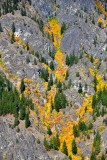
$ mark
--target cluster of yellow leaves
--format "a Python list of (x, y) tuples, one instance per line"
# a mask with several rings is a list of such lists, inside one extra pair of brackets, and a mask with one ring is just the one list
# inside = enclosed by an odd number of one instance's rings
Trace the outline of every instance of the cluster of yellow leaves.
[(36, 96), (40, 97), (41, 96), (41, 92), (37, 89), (33, 90), (33, 92)]
[(50, 74), (52, 70), (50, 68), (47, 64), (43, 63), (42, 64), (45, 69), (49, 69), (48, 70)]
[[(66, 141), (67, 146), (69, 155), (71, 155), (73, 160), (81, 160), (81, 156), (78, 156), (81, 155), (81, 151), (80, 148), (77, 148), (77, 151), (78, 155), (74, 155), (73, 156), (72, 149), (72, 141), (74, 140), (73, 129), (73, 125), (77, 125), (79, 123), (73, 120), (71, 121), (69, 121), (65, 122), (64, 120), (63, 125), (60, 135), (59, 139), (60, 137), (60, 144), (61, 142), (60, 149), (61, 150), (62, 150), (62, 146), (64, 141)], [(77, 144), (80, 140), (80, 139), (79, 137), (75, 139), (76, 141)]]
[(100, 133), (101, 132), (105, 129), (105, 126), (100, 126), (99, 129)]
[(4, 72), (8, 74), (8, 78), (13, 79), (15, 81), (19, 80), (18, 79), (18, 76), (13, 75), (15, 74), (9, 73), (9, 71), (7, 67), (3, 62), (4, 61), (0, 60), (0, 65), (4, 71)]
[(98, 17), (98, 23), (103, 23), (105, 21), (100, 17)]
[(26, 96), (31, 94), (30, 87), (27, 86), (24, 92), (25, 97)]
[(48, 87), (48, 82), (43, 82), (45, 89), (46, 91)]
[[(17, 36), (14, 36), (15, 42), (16, 43), (21, 44), (19, 45), (23, 46), (23, 48), (27, 50), (27, 46), (29, 49), (32, 47), (28, 46), (26, 45), (28, 44), (24, 44), (21, 38)], [(7, 31), (10, 37), (11, 35), (12, 37), (12, 33), (11, 32), (7, 30)]]
[[(45, 114), (44, 117), (45, 121), (44, 122), (45, 124), (49, 123), (48, 124), (50, 123), (51, 125), (51, 115), (52, 109), (52, 105), (54, 98), (55, 93), (56, 95), (56, 88), (52, 88), (49, 92), (48, 90), (47, 97), (47, 101), (44, 107)], [(52, 121), (52, 123), (53, 123), (53, 122)]]
[(67, 67), (64, 68), (64, 67), (57, 66), (59, 67), (57, 68), (55, 73), (55, 77), (61, 81), (62, 83), (65, 79), (67, 69)]
[[(100, 1), (98, 0), (96, 3), (96, 7), (100, 10), (103, 15), (107, 17), (107, 11), (106, 13), (105, 9), (102, 5)], [(102, 25), (107, 25), (107, 20), (105, 20), (100, 17), (98, 17), (98, 22), (104, 24)]]
[(95, 71), (91, 68), (89, 68), (89, 71), (92, 76), (95, 76)]
[(16, 76), (13, 74), (9, 73), (8, 76), (10, 78), (14, 80), (15, 81), (19, 80), (18, 79), (18, 76)]
[(90, 113), (92, 113), (93, 109), (92, 108), (92, 97), (94, 96), (90, 95), (92, 96), (86, 97), (86, 98), (83, 103), (83, 104), (77, 111), (77, 115), (81, 118), (83, 119), (84, 117), (84, 115), (86, 111)]
[(97, 65), (99, 61), (99, 59), (97, 57), (94, 61), (94, 64)]
[(29, 78), (25, 78), (24, 81), (24, 83), (31, 84), (35, 83), (34, 82), (33, 80)]
[[(65, 57), (64, 56), (61, 52), (62, 51), (58, 50), (55, 55), (55, 60), (59, 62), (57, 63), (61, 66), (65, 65), (64, 64), (63, 65)], [(62, 62), (63, 62), (63, 63), (62, 64)]]
[(58, 66), (56, 70), (55, 71), (55, 77), (61, 81), (61, 82), (64, 81), (67, 69), (67, 66), (65, 64), (65, 57), (63, 53), (61, 51), (60, 47), (63, 35), (61, 35), (61, 28), (60, 24), (56, 18), (54, 18), (50, 20), (48, 24), (45, 28), (45, 31), (49, 33), (52, 38), (53, 35), (53, 43), (56, 49), (55, 59), (58, 63)]
[(97, 86), (97, 91), (104, 89), (106, 86), (107, 88), (107, 82), (103, 81), (103, 80), (102, 76), (98, 73), (98, 70), (94, 71), (94, 70), (90, 68), (89, 70), (92, 76), (96, 76), (97, 82), (98, 83)]
[[(105, 88), (103, 87), (107, 87), (107, 82), (104, 82), (102, 76), (98, 73), (97, 69), (95, 72), (92, 68), (89, 68), (90, 73), (92, 76), (96, 76), (97, 82), (98, 82), (97, 86), (97, 90), (101, 90)], [(97, 58), (95, 62), (97, 65), (98, 61)]]
[(49, 33), (51, 37), (53, 34), (54, 38), (54, 42), (53, 43), (56, 49), (59, 50), (60, 48), (62, 38), (61, 31), (61, 27), (57, 19), (55, 18), (54, 18), (50, 20), (48, 26), (45, 27), (45, 31)]
[(101, 11), (103, 15), (107, 16), (107, 13), (99, 0), (96, 2), (96, 6), (99, 10), (100, 8), (100, 12)]

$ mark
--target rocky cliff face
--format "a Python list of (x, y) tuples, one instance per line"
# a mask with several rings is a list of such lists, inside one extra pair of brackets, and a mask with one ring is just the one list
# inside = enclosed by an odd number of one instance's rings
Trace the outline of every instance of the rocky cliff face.
[(19, 131), (18, 133), (16, 129), (13, 129), (11, 128), (12, 116), (8, 116), (4, 118), (1, 117), (0, 120), (0, 155), (0, 159), (6, 159), (10, 160), (13, 159), (17, 160), (22, 159), (30, 160), (35, 159), (39, 160), (41, 159), (45, 160), (58, 159), (62, 159), (62, 158), (66, 159), (66, 156), (61, 153), (57, 151), (56, 152), (54, 151), (51, 153), (47, 153), (47, 152), (44, 147), (42, 143), (40, 141), (39, 143), (39, 138), (42, 138), (39, 132), (31, 129), (27, 130), (21, 129), (20, 133)]
[[(107, 39), (107, 19), (107, 6), (106, 1), (82, 0), (22, 0), (11, 1), (0, 1), (0, 9), (0, 75), (2, 72), (12, 84), (13, 88), (16, 87), (21, 98), (24, 96), (31, 99), (34, 105), (34, 110), (29, 109), (29, 104), (26, 103), (26, 114), (29, 114), (30, 126), (25, 128), (26, 117), (23, 121), (20, 117), (20, 107), (16, 105), (15, 109), (19, 108), (17, 118), (14, 113), (12, 116), (9, 111), (5, 116), (1, 110), (1, 104), (5, 106), (4, 100), (2, 103), (2, 101), (4, 94), (1, 89), (3, 84), (0, 82), (0, 148), (0, 159), (15, 160), (60, 160), (65, 159), (79, 160), (83, 159), (90, 160), (106, 158), (106, 148), (107, 144), (106, 140), (107, 120), (106, 116), (107, 112), (106, 105), (107, 107), (107, 68), (107, 47), (106, 43)], [(14, 121), (16, 117), (19, 122), (18, 126), (14, 127)], [(21, 88), (22, 79), (25, 86), (22, 92), (20, 88)], [(5, 86), (3, 90), (8, 90)]]

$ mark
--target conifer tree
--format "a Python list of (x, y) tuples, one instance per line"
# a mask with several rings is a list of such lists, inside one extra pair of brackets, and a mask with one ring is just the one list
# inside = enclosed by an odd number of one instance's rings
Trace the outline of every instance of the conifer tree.
[(79, 131), (76, 125), (74, 125), (73, 128), (74, 137), (77, 138), (75, 137), (79, 137)]
[(14, 34), (15, 33), (12, 33), (11, 42), (12, 45), (15, 41)]
[(54, 64), (52, 60), (50, 63), (50, 68), (52, 71), (56, 68), (54, 68)]
[(52, 89), (51, 88), (50, 81), (48, 83), (47, 89), (48, 91)]
[(26, 116), (25, 109), (23, 106), (20, 110), (20, 119), (23, 120), (25, 119), (25, 114)]
[(37, 62), (35, 57), (34, 61), (34, 65), (37, 65)]
[(96, 155), (93, 151), (90, 158), (90, 160), (96, 160)]
[(27, 129), (30, 125), (29, 114), (30, 113), (26, 113), (25, 122), (25, 126)]
[(68, 70), (67, 70), (65, 78), (67, 80), (69, 76), (69, 74)]
[(15, 30), (15, 25), (13, 21), (12, 26), (12, 33), (14, 33), (16, 29)]
[(80, 82), (79, 85), (78, 93), (82, 93), (82, 86)]
[(70, 61), (68, 54), (66, 57), (66, 65), (68, 65), (69, 67)]
[(68, 151), (67, 146), (65, 141), (64, 140), (62, 148), (62, 152), (68, 156)]
[(75, 140), (75, 138), (72, 142), (72, 152), (73, 154), (77, 154), (77, 148)]
[(104, 154), (102, 154), (101, 159), (101, 160), (105, 160), (105, 158)]
[(53, 84), (53, 79), (52, 74), (50, 74), (50, 78), (49, 82), (52, 87)]
[(30, 59), (28, 55), (26, 58), (26, 63), (29, 64), (30, 63)]
[(47, 134), (52, 135), (52, 132), (50, 126), (48, 126), (47, 130)]
[(15, 127), (18, 126), (19, 122), (18, 118), (16, 117), (14, 121), (14, 125)]
[(3, 32), (3, 29), (1, 23), (0, 24), (0, 32)]
[(64, 108), (65, 108), (67, 103), (66, 98), (66, 97), (63, 93), (57, 92), (54, 98), (54, 106), (57, 112), (59, 112), (59, 109)]
[(93, 145), (95, 152), (95, 153), (97, 156), (100, 152), (101, 139), (101, 137), (98, 131), (95, 136)]
[(20, 89), (20, 90), (22, 94), (25, 90), (25, 86), (23, 78), (21, 82)]
[(46, 150), (50, 150), (50, 144), (49, 143), (46, 139), (45, 137), (44, 140), (44, 145), (46, 149)]
[(54, 136), (52, 140), (52, 148), (56, 150), (58, 150), (59, 145), (56, 137)]
[(61, 35), (64, 33), (67, 28), (66, 29), (66, 24), (64, 22), (61, 27)]

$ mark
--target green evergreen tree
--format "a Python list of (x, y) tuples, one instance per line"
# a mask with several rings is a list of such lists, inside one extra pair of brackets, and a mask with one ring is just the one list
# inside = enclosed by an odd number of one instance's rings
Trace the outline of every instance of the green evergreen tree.
[(27, 51), (30, 49), (28, 41), (27, 41), (26, 45)]
[(73, 154), (77, 154), (77, 148), (75, 140), (75, 138), (72, 142), (72, 152)]
[(52, 60), (50, 63), (50, 68), (53, 72), (55, 68), (54, 69), (54, 64)]
[(15, 41), (14, 34), (13, 32), (11, 39), (11, 43), (12, 45)]
[(12, 26), (12, 33), (14, 33), (16, 29), (15, 30), (15, 25), (13, 21)]
[(45, 137), (44, 140), (44, 145), (46, 149), (46, 150), (50, 150), (50, 144), (49, 143), (46, 139)]
[(63, 23), (61, 27), (61, 35), (65, 32), (67, 28), (65, 23)]
[(49, 80), (51, 87), (53, 84), (53, 78), (51, 73), (50, 76), (50, 82)]
[(59, 142), (58, 142), (56, 137), (54, 136), (52, 139), (52, 148), (56, 150), (58, 150), (59, 144)]
[(91, 63), (95, 62), (94, 61), (93, 57), (92, 55), (90, 59)]
[(88, 130), (87, 129), (87, 126), (86, 126), (85, 122), (81, 122), (80, 120), (79, 125), (79, 130), (84, 131)]
[(25, 119), (26, 111), (25, 113), (25, 108), (23, 106), (20, 110), (20, 119), (23, 120)]
[(48, 82), (49, 74), (48, 69), (42, 69), (40, 73), (40, 77), (46, 81), (47, 82)]
[(20, 90), (22, 94), (25, 90), (25, 86), (23, 78), (21, 82), (20, 89)]
[(96, 160), (96, 156), (94, 152), (92, 152), (90, 159), (91, 160)]
[(52, 33), (51, 37), (53, 43), (54, 41), (54, 35)]
[(57, 112), (59, 112), (59, 109), (65, 108), (67, 103), (66, 97), (63, 93), (57, 92), (54, 98), (54, 106)]
[(28, 55), (26, 58), (26, 63), (29, 64), (30, 63), (30, 59)]
[(82, 91), (82, 87), (81, 83), (79, 83), (79, 86), (78, 93), (82, 94), (80, 93), (84, 92)]
[(60, 141), (58, 133), (56, 135), (57, 146), (60, 147)]
[(62, 152), (68, 156), (68, 151), (67, 146), (65, 141), (64, 140), (62, 148)]
[(95, 153), (97, 156), (100, 152), (101, 139), (101, 137), (98, 131), (95, 136), (93, 145), (95, 152)]
[(66, 57), (66, 65), (70, 66), (68, 65), (70, 65), (70, 60), (68, 54)]
[(0, 24), (0, 32), (3, 32), (3, 29), (1, 23)]
[(69, 76), (69, 74), (68, 70), (67, 70), (65, 78), (67, 80)]
[(75, 138), (78, 137), (79, 137), (79, 131), (77, 126), (75, 124), (73, 127), (73, 133)]
[(15, 127), (18, 126), (19, 122), (18, 118), (15, 118), (14, 121), (14, 125)]
[(30, 113), (26, 113), (25, 120), (25, 126), (27, 129), (30, 125), (29, 114)]
[(105, 160), (105, 158), (104, 154), (102, 154), (101, 159), (101, 160)]
[(97, 90), (97, 86), (98, 82), (95, 74), (94, 78), (94, 82), (93, 80), (94, 84), (94, 89), (96, 93)]
[(48, 83), (47, 89), (48, 91), (52, 89), (51, 88), (50, 81)]
[(35, 57), (34, 60), (34, 65), (37, 65), (37, 62)]
[(52, 135), (52, 132), (50, 126), (48, 126), (47, 131), (48, 136), (49, 135)]

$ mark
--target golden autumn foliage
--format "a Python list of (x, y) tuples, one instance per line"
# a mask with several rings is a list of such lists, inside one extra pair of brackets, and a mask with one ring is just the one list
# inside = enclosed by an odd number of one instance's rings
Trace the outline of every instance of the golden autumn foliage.
[(92, 96), (86, 97), (86, 99), (84, 101), (82, 106), (77, 110), (77, 114), (80, 118), (84, 117), (84, 115), (87, 109), (87, 112), (92, 113), (93, 109), (92, 108), (92, 97), (94, 96), (90, 95)]
[(24, 83), (33, 84), (35, 82), (33, 80), (29, 78), (25, 78), (24, 81)]
[(89, 68), (89, 71), (92, 76), (95, 76), (95, 71), (91, 68)]
[[(15, 43), (20, 45), (25, 49), (27, 50), (30, 49), (32, 48), (28, 45), (27, 47), (27, 44), (24, 44), (21, 38), (15, 35), (14, 36)], [(12, 37), (12, 32), (11, 32), (7, 30), (7, 31), (10, 37), (11, 35)]]
[(100, 17), (98, 17), (98, 23), (103, 23), (104, 22), (102, 18)]
[(105, 126), (100, 126), (99, 129), (100, 133), (101, 132), (105, 129)]
[(31, 94), (30, 87), (27, 86), (24, 92), (25, 97), (26, 96)]
[(61, 27), (58, 20), (55, 18), (54, 18), (50, 20), (48, 25), (45, 27), (45, 31), (49, 33), (52, 38), (52, 34), (54, 37), (54, 42), (53, 43), (56, 49), (59, 50), (60, 48), (62, 38), (61, 31)]
[(43, 29), (50, 34), (50, 37), (53, 37), (53, 43), (56, 49), (55, 60), (58, 62), (58, 66), (56, 70), (55, 71), (55, 77), (61, 81), (61, 82), (64, 81), (67, 69), (67, 66), (65, 64), (65, 57), (63, 53), (61, 52), (61, 48), (60, 48), (63, 35), (61, 35), (61, 27), (59, 22), (56, 18), (52, 18), (49, 22), (48, 25)]
[[(13, 75), (15, 74), (10, 73), (9, 69), (7, 67), (4, 62), (0, 59), (0, 64), (1, 68), (5, 71), (4, 72), (8, 74), (8, 78), (11, 79), (13, 79), (14, 82), (17, 82), (18, 78), (18, 76)], [(16, 85), (17, 85), (17, 84), (16, 83)]]
[[(96, 5), (96, 6), (100, 11), (103, 15), (107, 17), (107, 11), (106, 13), (105, 9), (99, 0), (97, 0)], [(105, 27), (107, 24), (107, 20), (102, 19), (99, 15), (98, 19), (98, 23), (100, 23), (104, 25)]]
[(97, 8), (101, 11), (103, 15), (107, 16), (107, 13), (99, 0), (97, 0), (96, 5)]

